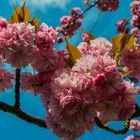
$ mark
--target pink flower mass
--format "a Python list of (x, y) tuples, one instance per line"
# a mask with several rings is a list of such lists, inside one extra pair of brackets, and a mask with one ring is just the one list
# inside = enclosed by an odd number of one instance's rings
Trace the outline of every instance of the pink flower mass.
[(126, 82), (123, 78), (122, 73), (120, 73), (117, 67), (116, 63), (111, 57), (111, 52), (110, 54), (112, 44), (108, 41), (102, 38), (96, 38), (89, 46), (84, 42), (78, 47), (83, 54), (81, 58), (77, 60), (77, 61), (70, 71), (70, 69), (65, 69), (56, 70), (55, 75), (51, 80), (49, 92), (47, 96), (43, 95), (42, 99), (49, 113), (46, 119), (46, 122), (48, 126), (54, 133), (60, 137), (74, 139), (75, 139), (85, 132), (87, 130), (92, 130), (94, 123), (94, 118), (98, 112), (100, 117), (104, 123), (113, 120), (117, 121), (118, 120), (125, 120), (130, 118), (135, 111), (135, 102), (136, 102), (135, 98), (138, 91), (131, 82)]
[[(76, 34), (76, 32), (82, 25), (82, 21), (86, 12), (94, 5), (102, 12), (111, 11), (116, 11), (119, 6), (120, 2), (119, 0), (100, 0), (96, 1), (90, 0), (83, 0), (84, 5), (89, 8), (83, 12), (79, 7), (74, 8), (70, 11), (70, 15), (61, 17), (60, 20), (60, 26), (56, 27), (56, 28), (43, 23), (37, 26), (35, 19), (25, 22), (22, 18), (22, 12), (16, 11), (19, 15), (13, 18), (20, 18), (18, 22), (9, 22), (5, 19), (1, 17), (0, 20), (0, 92), (13, 88), (14, 84), (15, 96), (15, 106), (8, 107), (8, 108), (16, 109), (16, 113), (15, 114), (21, 118), (23, 117), (17, 114), (21, 111), (20, 108), (15, 108), (19, 105), (20, 88), (25, 92), (32, 92), (35, 96), (39, 95), (44, 106), (47, 112), (45, 119), (40, 121), (38, 118), (33, 118), (34, 121), (44, 123), (46, 127), (50, 128), (53, 133), (64, 140), (75, 140), (85, 133), (87, 131), (92, 131), (96, 125), (103, 129), (117, 133), (122, 133), (129, 128), (135, 132), (140, 130), (140, 121), (132, 119), (137, 109), (137, 104), (136, 97), (140, 91), (140, 87), (134, 84), (140, 80), (140, 44), (139, 40), (140, 34), (140, 1), (135, 1), (131, 3), (130, 8), (133, 17), (130, 20), (123, 18), (116, 23), (117, 31), (122, 34), (116, 38), (120, 38), (115, 40), (110, 41), (102, 37), (95, 38), (91, 33), (88, 33), (82, 30), (82, 40), (76, 47), (69, 43), (69, 39)], [(124, 129), (117, 132), (104, 125), (111, 121), (126, 121)], [(66, 48), (58, 51), (57, 47), (58, 43), (61, 43), (66, 41)], [(32, 73), (28, 72), (22, 72), (22, 69), (27, 66), (33, 69)], [(4, 66), (6, 63), (15, 70), (15, 74), (9, 71)], [(20, 112), (27, 117), (25, 120), (32, 123), (27, 113)], [(129, 136), (124, 140), (135, 140), (135, 136)], [(27, 10), (24, 6), (22, 10)], [(133, 28), (129, 27), (129, 22)], [(137, 135), (138, 139), (140, 136)]]

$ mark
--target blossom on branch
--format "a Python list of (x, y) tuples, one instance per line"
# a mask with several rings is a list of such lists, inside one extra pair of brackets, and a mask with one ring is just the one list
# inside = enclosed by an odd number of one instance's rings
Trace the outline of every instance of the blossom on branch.
[(0, 92), (3, 92), (7, 89), (11, 89), (13, 85), (14, 75), (6, 70), (5, 69), (1, 69), (0, 67)]
[(106, 11), (114, 11), (118, 9), (119, 5), (119, 0), (99, 0), (97, 3), (97, 9), (98, 7), (101, 11), (105, 12)]
[(66, 37), (67, 36), (71, 37), (75, 34), (77, 29), (81, 27), (82, 24), (83, 14), (80, 8), (76, 7), (78, 8), (73, 8), (70, 12), (70, 16), (64, 16), (60, 19), (61, 25), (59, 28), (58, 26), (56, 30), (64, 36)]

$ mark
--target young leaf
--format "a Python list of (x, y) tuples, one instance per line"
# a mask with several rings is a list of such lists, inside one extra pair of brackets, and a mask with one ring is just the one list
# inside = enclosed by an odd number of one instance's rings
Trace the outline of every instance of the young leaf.
[(21, 8), (19, 12), (20, 16), (21, 16), (23, 21), (28, 22), (30, 19), (30, 12), (28, 8), (26, 6), (26, 1)]
[(79, 59), (81, 56), (81, 54), (79, 50), (77, 49), (79, 48), (77, 48), (71, 44), (66, 40), (66, 47), (69, 54), (69, 56), (70, 60), (73, 65), (76, 63), (77, 59)]
[(32, 20), (29, 21), (30, 24), (34, 26), (38, 29), (40, 25), (40, 19), (34, 19), (36, 18), (35, 15), (32, 19)]
[(20, 22), (19, 19), (19, 11), (18, 7), (15, 7), (14, 5), (15, 10), (12, 16), (11, 17), (11, 23), (16, 23)]
[(130, 48), (134, 47), (134, 35), (130, 34), (131, 35), (127, 34), (121, 34), (121, 35), (113, 37), (112, 40), (113, 47), (112, 48), (113, 53), (115, 54), (119, 52), (119, 53), (125, 48)]
[(119, 72), (121, 72), (123, 77), (125, 77), (129, 75), (129, 74), (133, 72), (133, 70), (129, 71), (120, 70), (122, 71)]
[(27, 8), (26, 5), (26, 1), (20, 9), (17, 8), (19, 7), (15, 7), (13, 3), (13, 5), (15, 9), (15, 10), (12, 16), (11, 17), (11, 23), (25, 22), (28, 22), (30, 19), (30, 12)]

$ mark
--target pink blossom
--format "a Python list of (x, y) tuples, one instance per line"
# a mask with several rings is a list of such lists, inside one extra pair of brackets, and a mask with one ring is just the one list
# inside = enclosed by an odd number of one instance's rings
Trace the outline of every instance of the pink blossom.
[(98, 37), (100, 38), (97, 38), (94, 40), (90, 42), (89, 51), (90, 49), (91, 54), (95, 56), (102, 55), (102, 56), (106, 54), (107, 52), (109, 56), (110, 54), (108, 53), (110, 53), (112, 46), (112, 45), (109, 41), (104, 38)]
[(130, 129), (134, 131), (139, 131), (140, 129), (140, 121), (138, 120), (131, 120), (130, 125)]
[(86, 55), (82, 57), (78, 60), (77, 61), (77, 62), (72, 69), (74, 71), (85, 74), (90, 75), (96, 75), (97, 71), (95, 67), (96, 67), (97, 63), (95, 57), (94, 57), (90, 55)]
[(36, 95), (40, 93), (46, 93), (48, 88), (48, 84), (50, 79), (47, 75), (46, 73), (41, 73), (34, 75), (33, 75), (30, 73), (25, 73), (21, 75), (21, 87), (24, 91), (28, 91), (32, 92)]
[(8, 26), (8, 21), (4, 18), (1, 17), (0, 20), (0, 29), (5, 28)]
[(0, 92), (4, 92), (7, 88), (8, 89), (12, 88), (13, 84), (13, 80), (14, 78), (13, 74), (7, 71), (8, 70), (0, 69)]
[(48, 126), (51, 130), (54, 133), (58, 136), (64, 138), (68, 138), (74, 140), (78, 137), (82, 135), (84, 133), (85, 129), (84, 124), (82, 120), (82, 119), (79, 114), (78, 114), (73, 117), (73, 116), (66, 120), (66, 119), (55, 118), (50, 114), (49, 114), (46, 120)]
[(60, 34), (61, 32), (63, 36), (70, 36), (70, 37), (74, 35), (75, 34), (77, 29), (81, 27), (82, 23), (83, 13), (82, 15), (81, 9), (76, 7), (77, 8), (73, 8), (71, 11), (69, 16), (63, 16), (60, 20), (60, 21), (62, 25), (62, 26), (57, 28), (57, 30)]
[(133, 27), (138, 27), (139, 29), (140, 25), (140, 22), (139, 24), (140, 20), (140, 17), (136, 15), (133, 15), (131, 20), (130, 21), (131, 25), (135, 26)]
[(102, 56), (95, 57), (91, 55), (86, 55), (82, 57), (78, 60), (77, 61), (77, 62), (72, 69), (75, 71), (86, 74), (86, 75), (90, 75), (94, 77), (98, 74), (100, 74), (104, 72), (106, 68), (107, 69), (109, 67), (116, 67), (116, 64), (114, 60), (112, 59), (111, 58), (111, 57), (106, 55)]
[(16, 28), (12, 25), (9, 25), (5, 28), (0, 29), (0, 45), (3, 49), (10, 46), (14, 45), (15, 42), (18, 38), (18, 33), (16, 32), (18, 32)]
[(118, 112), (115, 110), (118, 110), (118, 106), (117, 102), (113, 101), (104, 101), (106, 102), (102, 102), (98, 103), (98, 106), (97, 111), (101, 112), (100, 113), (99, 118), (101, 117), (103, 122), (107, 122), (113, 120), (114, 121), (118, 120)]
[(135, 77), (140, 78), (140, 66), (139, 68), (140, 62), (140, 51), (138, 49), (134, 48), (128, 49), (127, 48), (123, 50), (121, 54), (120, 63), (122, 66), (125, 66), (127, 71), (131, 71), (130, 72), (129, 76), (131, 77)]
[(100, 93), (97, 93), (102, 95), (100, 95), (101, 97), (104, 96), (104, 100), (105, 100), (111, 96), (114, 96), (114, 94), (118, 94), (117, 93), (120, 89), (121, 83), (123, 82), (123, 78), (121, 73), (118, 71), (117, 67), (107, 67), (109, 68), (105, 68), (105, 69), (101, 74), (97, 74), (97, 75), (94, 80), (95, 87), (96, 87), (98, 92)]
[(86, 52), (87, 52), (89, 47), (87, 43), (85, 42), (81, 42), (78, 46), (78, 48), (82, 54), (86, 54)]
[(131, 32), (134, 36), (134, 42), (135, 44), (133, 45), (138, 46), (140, 45), (139, 39), (140, 33), (140, 31), (138, 27), (137, 27), (133, 27), (135, 28), (131, 29)]
[[(26, 23), (17, 23), (12, 25), (17, 29), (19, 38), (19, 41), (24, 43), (24, 44), (29, 46), (32, 45), (33, 45), (33, 41), (35, 36), (35, 27), (30, 24)], [(15, 43), (16, 45), (16, 42)]]
[(83, 0), (85, 6), (89, 6), (88, 5), (91, 0)]
[(106, 54), (111, 55), (111, 50), (112, 44), (107, 40), (103, 38), (99, 37), (99, 38), (94, 39), (96, 40), (92, 40), (91, 39), (90, 44), (88, 44), (85, 42), (83, 42), (78, 45), (78, 49), (80, 50), (82, 54), (89, 54), (95, 56), (97, 56), (102, 55), (102, 56)]
[(140, 36), (140, 32), (139, 28), (136, 27), (132, 29), (131, 31), (132, 35), (133, 33), (135, 37), (139, 37)]
[[(46, 107), (48, 110), (49, 114), (47, 117), (46, 122), (48, 127), (52, 129), (52, 131), (60, 137), (74, 139), (78, 137), (83, 134), (86, 130), (92, 130), (94, 117), (96, 115), (95, 106), (95, 101), (94, 92), (93, 88), (89, 88), (92, 86), (92, 80), (90, 77), (88, 78), (82, 74), (79, 74), (75, 72), (64, 70), (52, 81), (52, 90), (49, 98), (46, 98), (46, 102), (45, 103)], [(43, 100), (45, 100), (44, 97)]]
[(2, 47), (5, 59), (6, 59), (6, 62), (17, 68), (21, 68), (22, 66), (24, 67), (28, 65), (32, 58), (33, 50), (34, 50), (33, 46), (33, 42), (34, 38), (35, 27), (30, 25), (31, 24), (22, 23), (19, 23), (15, 24), (7, 24), (9, 25), (5, 28), (1, 29), (0, 36), (0, 46)]
[(36, 34), (35, 39), (35, 43), (37, 46), (37, 47), (41, 49), (41, 48), (48, 49), (54, 45), (57, 41), (58, 40), (57, 33), (53, 27), (48, 27), (45, 23), (41, 23), (43, 24), (41, 25), (39, 30)]
[(34, 53), (34, 57), (35, 56), (33, 61), (31, 62), (34, 69), (38, 71), (39, 72), (46, 71), (50, 71), (54, 70), (59, 59), (57, 58), (59, 57), (57, 53), (55, 48), (51, 47), (52, 48), (48, 48), (46, 51), (46, 49), (44, 50), (36, 49)]
[(22, 46), (22, 42), (18, 42), (17, 44), (16, 42), (16, 45), (9, 47), (5, 49), (5, 56), (6, 62), (17, 68), (25, 67), (26, 66), (30, 63), (33, 57), (34, 48), (33, 50), (32, 46), (26, 46), (23, 42), (23, 44)]
[(129, 32), (129, 28), (126, 28), (127, 23), (128, 25), (128, 20), (125, 18), (124, 18), (120, 20), (116, 23), (117, 29), (117, 31), (121, 33), (128, 33)]
[(89, 40), (89, 35), (88, 34), (83, 32), (82, 35), (82, 40), (85, 42), (89, 42), (90, 38)]
[(128, 136), (125, 140), (135, 140), (135, 137), (131, 135), (132, 136)]
[(134, 87), (134, 84), (126, 81), (125, 80), (122, 84), (123, 89), (121, 93), (118, 97), (118, 105), (119, 105), (118, 107), (120, 111), (119, 118), (117, 119), (122, 120), (126, 120), (130, 118), (135, 111), (136, 97), (138, 91), (137, 88)]
[(114, 11), (118, 9), (119, 5), (119, 0), (99, 0), (97, 3), (97, 8), (101, 9), (100, 10), (105, 12), (106, 11)]
[(140, 1), (133, 1), (130, 5), (130, 9), (133, 14), (139, 16), (140, 16)]

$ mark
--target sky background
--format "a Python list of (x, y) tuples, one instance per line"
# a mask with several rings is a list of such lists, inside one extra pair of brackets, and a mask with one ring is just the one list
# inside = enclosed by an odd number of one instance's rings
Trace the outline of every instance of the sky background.
[[(29, 139), (36, 140), (61, 140), (57, 137), (48, 129), (41, 128), (33, 124), (30, 124), (18, 118), (11, 114), (0, 111), (0, 140), (31, 140)], [(59, 25), (59, 21), (60, 17), (64, 15), (68, 15), (71, 8), (79, 6), (84, 10), (81, 0), (27, 0), (27, 4), (33, 16), (39, 17), (41, 22), (44, 22), (50, 26), (54, 26), (55, 27)], [(131, 14), (129, 10), (129, 5), (132, 0), (121, 0), (120, 6), (117, 12), (108, 13), (102, 13), (98, 22), (93, 32), (93, 34), (97, 37), (101, 36), (106, 38), (110, 40), (112, 36), (117, 35), (116, 31), (115, 24), (119, 19), (125, 17), (130, 18)], [(35, 97), (30, 93), (23, 93), (21, 90), (21, 106), (23, 110), (33, 115), (41, 118), (45, 118), (46, 112), (40, 100), (39, 96)], [(111, 140), (109, 139), (116, 140), (123, 140), (128, 135), (133, 133), (129, 132), (125, 135), (115, 135), (109, 132), (107, 132), (96, 127), (95, 126), (93, 132), (87, 132), (81, 137), (77, 140)], [(10, 17), (13, 11), (12, 2), (19, 6), (23, 4), (23, 0), (0, 0), (0, 15), (10, 20)], [(99, 12), (95, 7), (86, 14), (84, 19), (82, 28), (86, 31), (90, 31), (91, 27), (95, 22), (98, 16)], [(0, 100), (12, 105), (14, 102), (14, 89), (6, 90), (5, 94), (0, 94)], [(70, 41), (73, 44), (78, 45), (81, 40), (81, 29), (77, 33)], [(122, 127), (122, 123), (114, 122), (116, 123), (111, 123), (111, 127), (118, 129)], [(57, 49), (61, 49), (65, 48), (65, 44), (56, 45)], [(30, 67), (28, 67), (22, 71), (30, 71)], [(15, 70), (5, 65), (9, 70), (13, 71)]]

